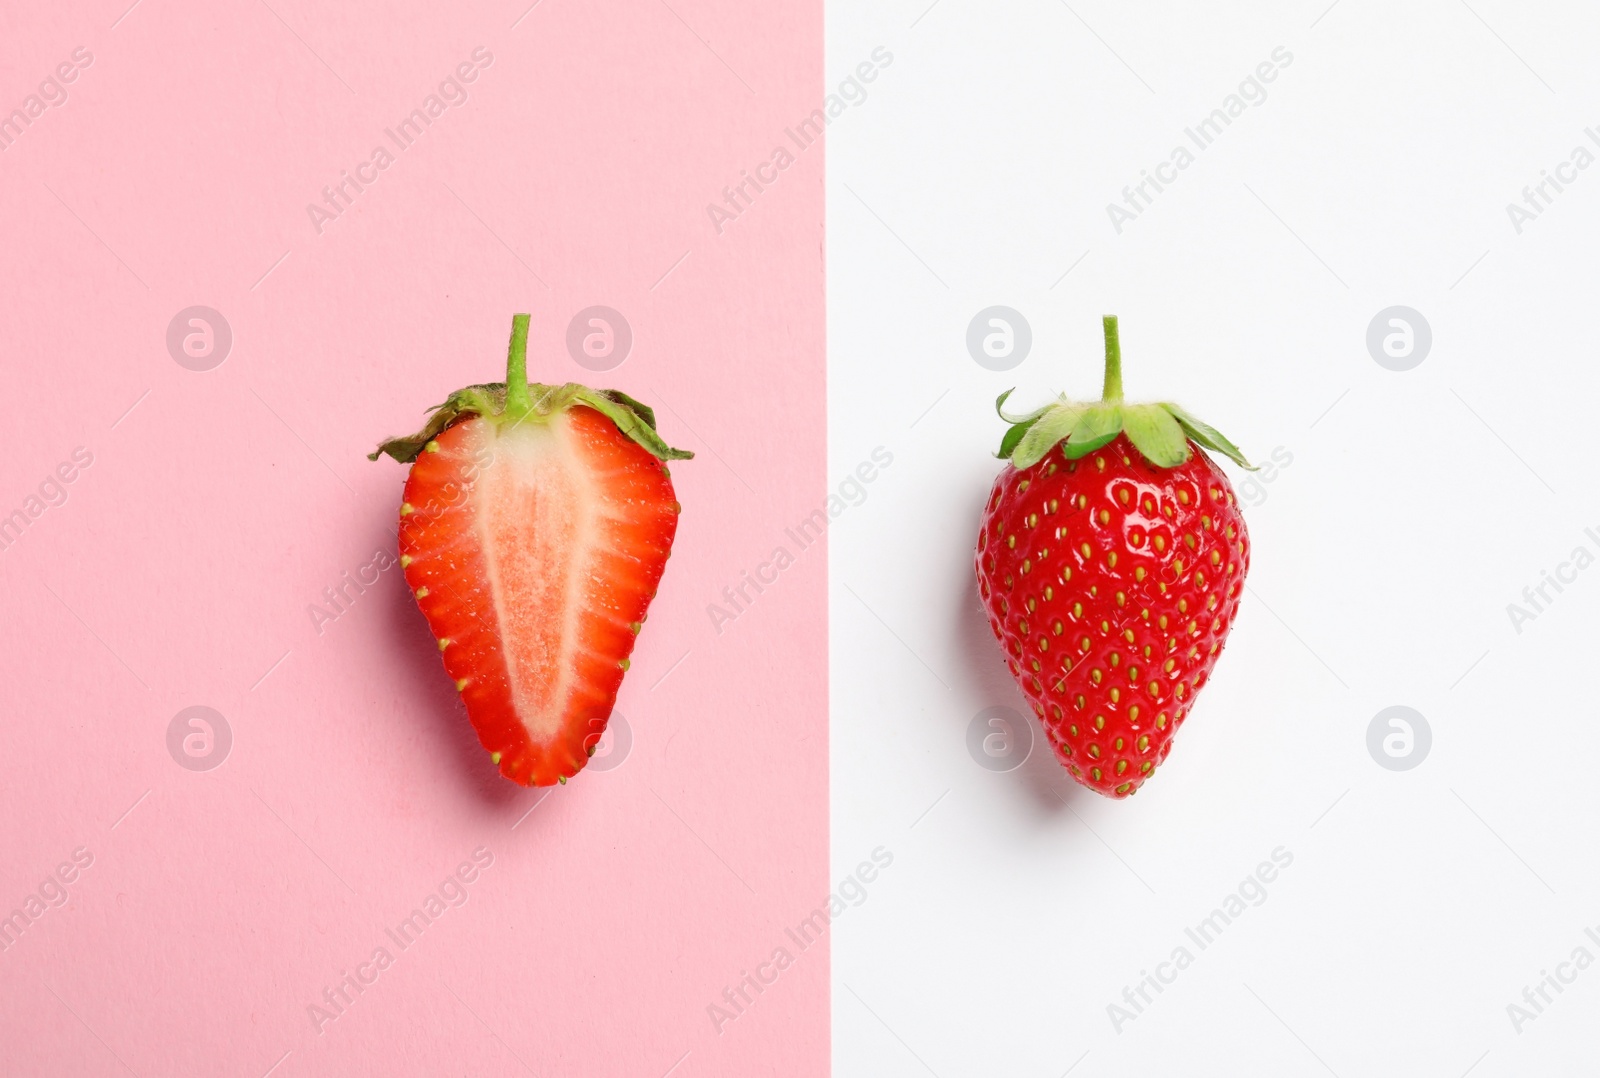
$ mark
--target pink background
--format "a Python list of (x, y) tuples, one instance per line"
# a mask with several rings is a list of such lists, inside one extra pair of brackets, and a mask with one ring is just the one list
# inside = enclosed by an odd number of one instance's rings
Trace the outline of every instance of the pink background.
[[(715, 0), (555, 0), (443, 4), (185, 3), (117, 1), (0, 16), (0, 110), (10, 111), (81, 44), (95, 60), (0, 158), (7, 452), (0, 459), (0, 515), (17, 508), (80, 445), (94, 461), (0, 558), (5, 707), (0, 914), (13, 909), (80, 845), (94, 862), (0, 959), (0, 1070), (7, 1074), (353, 1074), (730, 1075), (825, 1073), (829, 1054), (827, 946), (813, 947), (719, 1036), (705, 1010), (828, 893), (824, 546), (815, 546), (719, 635), (705, 609), (824, 499), (821, 145), (816, 145), (720, 237), (704, 210), (821, 98), (821, 4), (751, 5)], [(665, 437), (699, 456), (672, 469), (684, 509), (677, 545), (618, 702), (634, 733), (631, 754), (614, 771), (587, 771), (543, 800), (499, 778), (476, 743), (421, 618), (393, 569), (318, 635), (306, 608), (391, 543), (403, 469), (362, 455), (462, 384), (500, 378), (512, 311), (533, 311), (532, 377), (619, 387), (657, 406)], [(305, 211), (479, 45), (495, 57), (468, 92), (319, 236)], [(634, 352), (617, 371), (592, 375), (565, 354), (567, 320), (592, 303), (621, 309), (634, 327)], [(227, 362), (205, 374), (182, 369), (165, 349), (168, 320), (191, 304), (221, 310), (235, 335)], [(208, 773), (179, 768), (164, 741), (171, 717), (194, 703), (219, 709), (234, 731), (231, 755)], [(411, 949), (399, 953), (384, 935), (480, 845), (495, 861)], [(397, 961), (319, 1036), (305, 1008), (382, 944)]]

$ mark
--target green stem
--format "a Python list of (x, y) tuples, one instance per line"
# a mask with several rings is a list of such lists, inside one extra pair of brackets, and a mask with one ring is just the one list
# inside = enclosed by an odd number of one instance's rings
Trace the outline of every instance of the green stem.
[(1109, 402), (1122, 400), (1123, 394), (1120, 345), (1117, 315), (1105, 315), (1103, 319), (1105, 346), (1105, 370), (1102, 400)]
[(505, 411), (512, 416), (522, 416), (531, 409), (531, 403), (526, 373), (526, 355), (530, 318), (530, 314), (514, 313), (507, 365)]

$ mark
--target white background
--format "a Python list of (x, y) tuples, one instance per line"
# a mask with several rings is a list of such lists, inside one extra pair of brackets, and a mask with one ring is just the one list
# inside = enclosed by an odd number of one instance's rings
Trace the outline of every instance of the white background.
[[(882, 44), (895, 60), (827, 133), (830, 473), (837, 485), (880, 444), (895, 460), (831, 529), (832, 861), (836, 882), (880, 844), (895, 860), (832, 929), (834, 1056), (838, 1075), (1437, 1075), (1449, 1078), (1593, 1072), (1600, 962), (1516, 1033), (1506, 1007), (1572, 952), (1600, 922), (1594, 672), (1600, 567), (1588, 570), (1518, 635), (1505, 608), (1600, 526), (1593, 470), (1594, 324), (1600, 165), (1587, 170), (1518, 236), (1504, 208), (1600, 125), (1600, 15), (1586, 5), (1497, 1), (1123, 4), (1094, 0), (894, 0), (828, 4), (828, 72), (835, 83)], [(1294, 461), (1245, 501), (1255, 559), (1234, 635), (1166, 763), (1134, 799), (1112, 803), (1075, 786), (1043, 747), (1011, 773), (986, 771), (967, 752), (968, 722), (996, 703), (1030, 716), (977, 607), (970, 557), (1002, 427), (991, 401), (1013, 384), (1021, 407), (1057, 391), (1099, 393), (1101, 313), (1120, 314), (1128, 397), (1179, 400), (1261, 460), (1282, 446)], [(1118, 236), (1104, 210), (1281, 44), (1295, 57), (1254, 106)], [(1143, 1014), (1116, 1033), (1106, 1007), (1172, 951), (1277, 846), (1294, 862)], [(985, 371), (966, 353), (966, 323), (991, 304), (1014, 306), (1032, 323), (1033, 351), (1015, 371)], [(1433, 350), (1414, 371), (1386, 371), (1367, 353), (1366, 328), (1377, 311), (1401, 303), (1432, 324)], [(1433, 729), (1432, 751), (1414, 771), (1385, 771), (1366, 749), (1367, 723), (1396, 703), (1417, 708)]]

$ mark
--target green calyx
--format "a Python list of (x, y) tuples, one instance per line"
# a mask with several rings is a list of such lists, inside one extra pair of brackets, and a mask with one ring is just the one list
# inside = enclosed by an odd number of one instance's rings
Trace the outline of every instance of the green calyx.
[(530, 315), (515, 314), (513, 322), (505, 382), (472, 385), (452, 393), (443, 404), (434, 407), (424, 428), (412, 435), (387, 439), (367, 459), (376, 460), (385, 453), (400, 463), (412, 463), (427, 444), (455, 422), (477, 414), (506, 425), (543, 420), (580, 405), (596, 409), (612, 421), (620, 431), (661, 460), (691, 459), (694, 453), (670, 447), (657, 433), (654, 409), (617, 390), (595, 390), (575, 382), (556, 386), (528, 383), (526, 376), (526, 350)]
[(1122, 433), (1149, 462), (1158, 467), (1174, 467), (1187, 461), (1191, 454), (1190, 442), (1221, 454), (1245, 469), (1255, 470), (1239, 448), (1219, 432), (1174, 403), (1126, 403), (1122, 398), (1121, 352), (1116, 315), (1103, 317), (1106, 353), (1102, 400), (1095, 402), (1078, 402), (1061, 395), (1058, 401), (1022, 415), (1008, 414), (1003, 407), (1012, 390), (1000, 395), (996, 401), (997, 414), (1010, 425), (1003, 438), (997, 457), (1009, 460), (1018, 470), (1033, 466), (1059, 444), (1066, 459), (1078, 459), (1111, 442)]

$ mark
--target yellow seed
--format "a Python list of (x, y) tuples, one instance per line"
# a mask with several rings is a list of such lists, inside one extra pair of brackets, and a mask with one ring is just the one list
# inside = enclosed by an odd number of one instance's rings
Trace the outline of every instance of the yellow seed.
[(441, 652), (448, 648), (452, 642), (450, 638), (446, 637), (443, 637), (438, 639), (438, 647)]
[(1101, 751), (1097, 745), (1091, 744), (1088, 748), (1087, 752), (1090, 757), (1094, 759), (1099, 759), (1101, 755)]
[(1069, 724), (1069, 735), (1073, 737), (1078, 736), (1078, 727), (1074, 724)]
[(1109, 693), (1111, 701), (1115, 704), (1120, 701), (1120, 689), (1113, 687)]
[(1137, 740), (1136, 744), (1139, 751), (1143, 752), (1148, 751), (1150, 740), (1149, 735), (1141, 735)]
[(1016, 545), (1016, 539), (1015, 534), (1011, 536), (1007, 537), (1007, 545), (1009, 549), (1014, 549)]
[(1086, 706), (1086, 697), (1082, 694), (1078, 694), (1074, 701), (1076, 709), (1081, 710)]
[(1115, 599), (1118, 606), (1124, 606), (1126, 603), (1126, 596), (1124, 592), (1118, 591), (1115, 596)]
[(1126, 771), (1128, 764), (1126, 760), (1119, 760), (1116, 765), (1115, 772), (1119, 775), (1123, 774)]
[(1109, 523), (1110, 515), (1108, 511), (1103, 508), (1099, 513), (1099, 519), (1102, 524)]
[(493, 752), (491, 756), (492, 763), (498, 765), (502, 759), (502, 754), (499, 752)]
[(625, 672), (629, 670), (631, 665), (630, 660), (626, 659), (621, 659), (618, 663), (619, 668)]
[(430, 594), (429, 589), (425, 586), (417, 589), (414, 593), (417, 599), (421, 599), (426, 597)]
[(440, 448), (437, 440), (431, 440), (426, 443), (424, 448), (426, 452), (434, 453), (438, 452)]
[(462, 692), (469, 683), (470, 679), (464, 678), (455, 681), (455, 686), (458, 692)]
[(1165, 537), (1158, 534), (1153, 538), (1153, 543), (1158, 552), (1164, 552), (1166, 548), (1166, 544)]
[(1190, 498), (1187, 490), (1181, 489), (1177, 493), (1178, 500), (1184, 505), (1188, 505), (1190, 501)]
[(1141, 766), (1141, 772), (1148, 773), (1153, 770), (1153, 762), (1149, 761), (1145, 761)]
[(402, 568), (408, 567), (414, 560), (411, 556), (402, 554), (399, 559), (399, 563)]
[(1102, 772), (1098, 767), (1090, 768), (1091, 778), (1095, 781), (1100, 781), (1102, 778)]
[(414, 507), (409, 503), (403, 503), (400, 509), (400, 515), (403, 517), (409, 515), (414, 511)]
[(1052, 627), (1053, 633), (1058, 636), (1062, 634), (1064, 630), (1064, 623), (1058, 619), (1054, 623)]
[(1129, 502), (1131, 497), (1128, 489), (1124, 488), (1118, 491), (1118, 499), (1123, 505), (1127, 505)]
[(1167, 726), (1168, 718), (1167, 714), (1164, 711), (1158, 714), (1156, 721), (1156, 725), (1158, 729), (1163, 729)]
[(1107, 554), (1108, 564), (1113, 568), (1117, 565), (1118, 555), (1114, 551)]
[(1148, 690), (1153, 697), (1159, 698), (1160, 692), (1160, 686), (1158, 682), (1152, 681), (1149, 683)]

